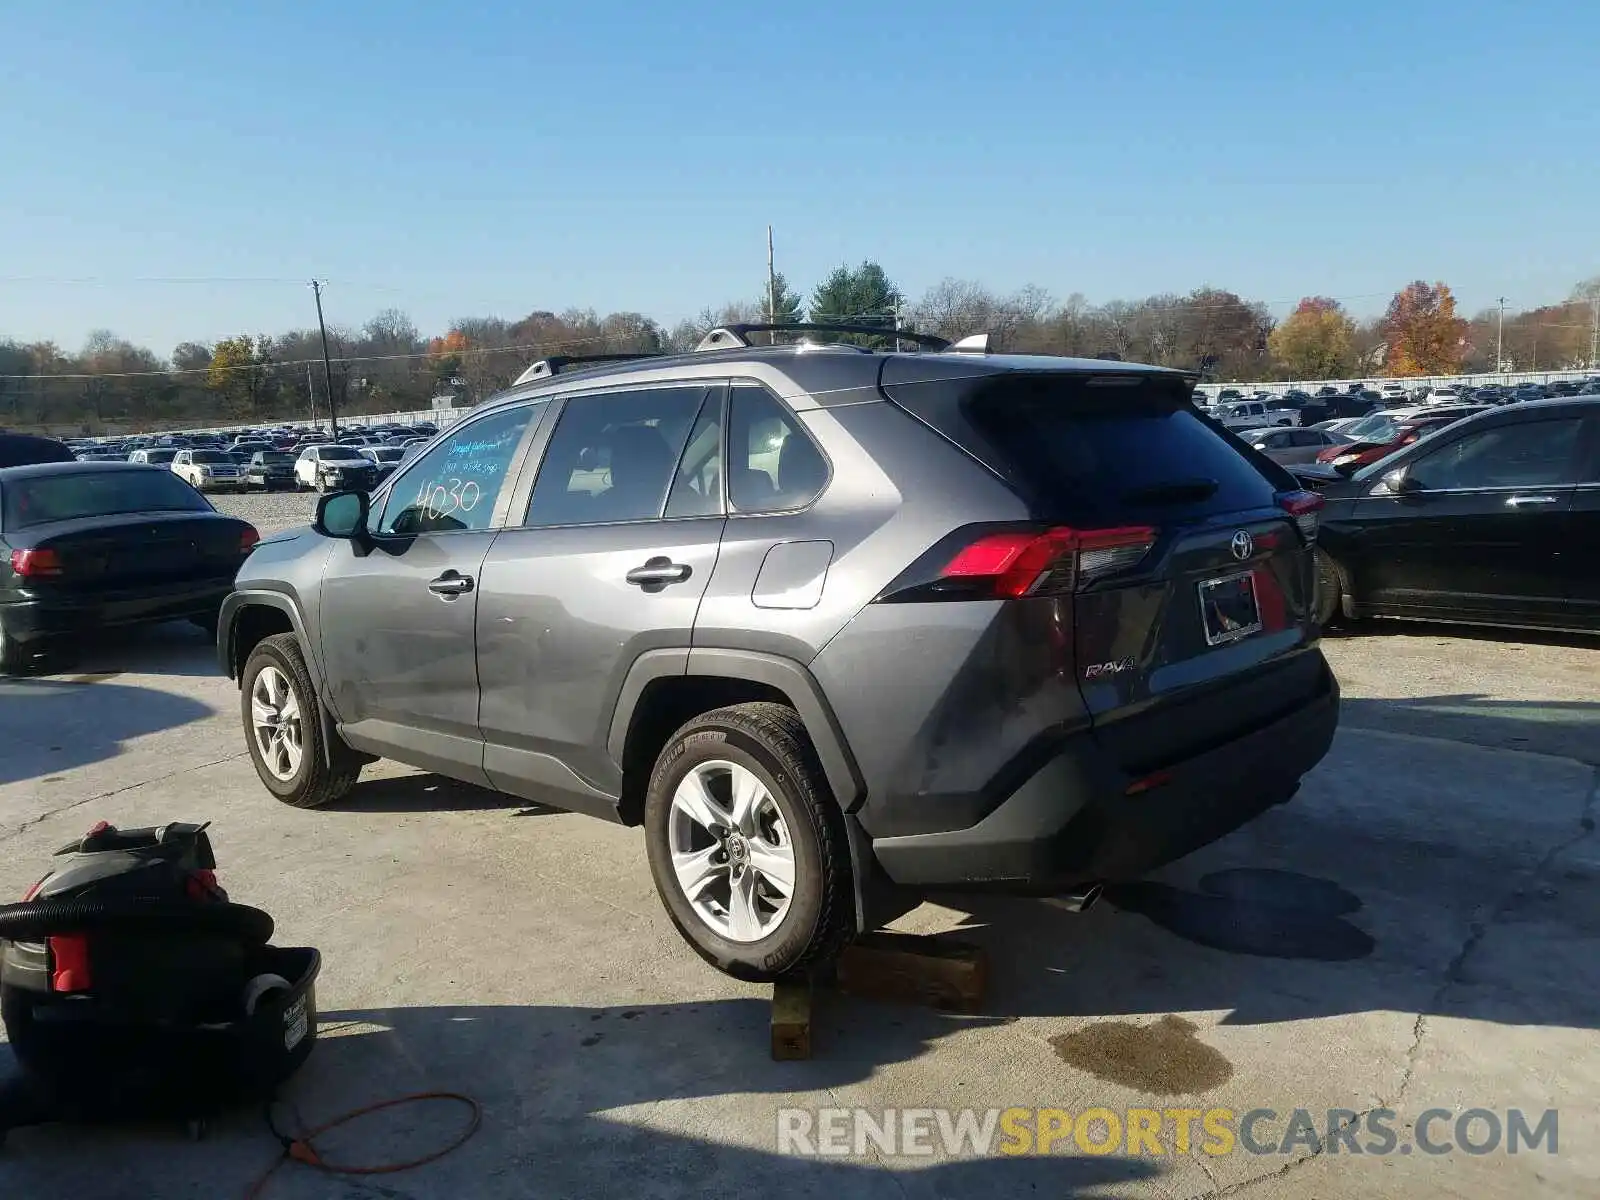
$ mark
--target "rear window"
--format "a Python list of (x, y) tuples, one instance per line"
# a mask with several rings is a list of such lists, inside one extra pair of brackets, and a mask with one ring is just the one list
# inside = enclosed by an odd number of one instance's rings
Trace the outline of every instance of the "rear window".
[(111, 471), (70, 473), (7, 481), (0, 497), (4, 529), (18, 529), (57, 521), (104, 515), (162, 511), (208, 511), (211, 507), (197, 492), (177, 476), (166, 472), (121, 469)]
[(965, 425), (978, 439), (964, 438), (958, 430), (934, 425), (1018, 486), (1046, 518), (1107, 524), (1142, 523), (1271, 506), (1275, 487), (1294, 487), (1292, 480), (1272, 463), (1258, 464), (1235, 438), (1219, 433), (1184, 402), (1182, 379), (1112, 375), (1090, 376), (1004, 377), (980, 388), (959, 404)]

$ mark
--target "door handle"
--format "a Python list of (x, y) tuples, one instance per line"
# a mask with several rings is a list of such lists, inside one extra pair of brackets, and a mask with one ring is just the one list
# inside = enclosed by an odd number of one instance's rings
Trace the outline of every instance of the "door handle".
[(692, 570), (688, 564), (675, 563), (663, 556), (651, 558), (644, 564), (628, 571), (625, 577), (628, 583), (644, 587), (648, 590), (658, 590), (668, 584), (683, 581), (690, 577)]
[(447, 571), (427, 584), (429, 591), (444, 598), (452, 598), (472, 591), (474, 586), (474, 578), (452, 571)]
[(1560, 501), (1556, 496), (1539, 494), (1541, 495), (1513, 495), (1506, 500), (1506, 505), (1513, 508), (1555, 505)]

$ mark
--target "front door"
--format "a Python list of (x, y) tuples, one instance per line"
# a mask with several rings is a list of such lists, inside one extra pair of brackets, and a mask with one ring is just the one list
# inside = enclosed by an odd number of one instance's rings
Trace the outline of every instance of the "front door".
[(1568, 541), (1561, 550), (1562, 571), (1565, 581), (1569, 626), (1600, 632), (1600, 414), (1587, 420), (1586, 446), (1577, 475), (1578, 480), (1569, 510)]
[(623, 681), (636, 658), (653, 649), (686, 649), (717, 555), (724, 522), (720, 454), (723, 394), (722, 383), (683, 382), (570, 397), (554, 425), (526, 506), (495, 539), (484, 563), (476, 619), (485, 772), (498, 790), (616, 820), (622, 772), (607, 750), (610, 722)]
[(464, 422), (399, 474), (374, 505), (371, 545), (341, 541), (330, 556), (321, 590), (320, 635), (327, 680), (325, 694), (346, 738), (356, 748), (487, 787), (479, 728), (475, 621), (483, 562), (503, 518), (502, 491), (544, 405), (524, 402)]
[(1401, 614), (1543, 623), (1556, 619), (1566, 605), (1561, 553), (1568, 530), (1580, 420), (1574, 416), (1464, 429), (1409, 461), (1406, 475), (1417, 491), (1362, 496), (1355, 503), (1355, 519), (1362, 528), (1364, 590), (1378, 607)]

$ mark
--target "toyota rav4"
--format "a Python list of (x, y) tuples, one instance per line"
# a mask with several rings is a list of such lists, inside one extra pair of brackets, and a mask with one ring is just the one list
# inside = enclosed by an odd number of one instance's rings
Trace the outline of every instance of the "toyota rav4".
[[(1205, 845), (1290, 796), (1328, 749), (1337, 721), (1338, 689), (1318, 645), (1312, 555), (1321, 498), (1194, 409), (1192, 375), (1120, 362), (990, 354), (983, 345), (901, 334), (908, 352), (853, 344), (750, 344), (760, 325), (716, 329), (695, 353), (604, 362), (547, 359), (442, 434), (376, 491), (322, 496), (313, 526), (263, 541), (245, 562), (218, 624), (221, 664), (240, 684), (244, 735), (262, 783), (283, 802), (309, 808), (338, 798), (380, 756), (532, 801), (642, 827), (654, 883), (675, 926), (708, 962), (745, 979), (769, 979), (833, 955), (846, 940), (930, 889), (990, 889), (1082, 897)], [(786, 326), (792, 336), (851, 329)]]

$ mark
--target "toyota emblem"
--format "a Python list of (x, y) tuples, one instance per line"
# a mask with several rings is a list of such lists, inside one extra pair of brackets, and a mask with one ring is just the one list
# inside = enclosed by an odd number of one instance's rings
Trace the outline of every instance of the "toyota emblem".
[(1254, 548), (1253, 538), (1247, 530), (1239, 530), (1233, 536), (1230, 543), (1231, 552), (1236, 559), (1242, 561), (1246, 560), (1252, 555)]

